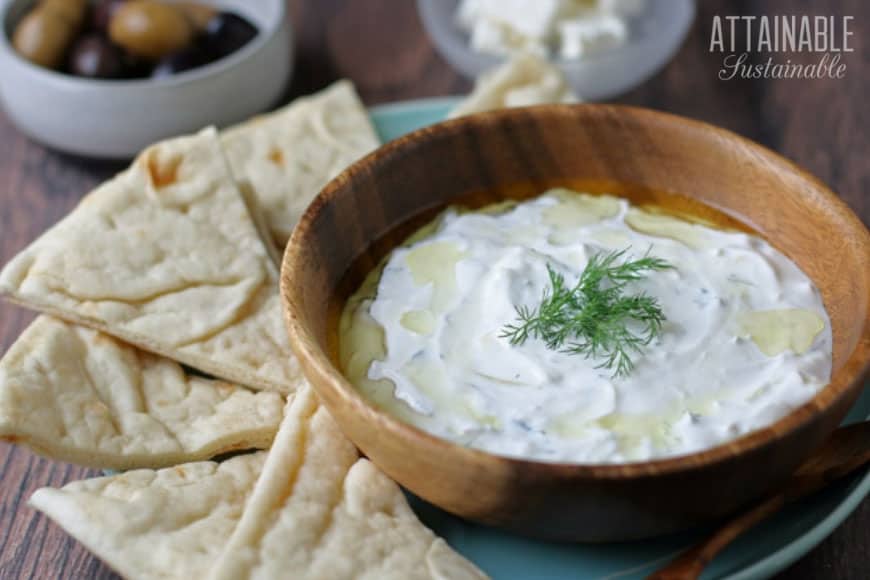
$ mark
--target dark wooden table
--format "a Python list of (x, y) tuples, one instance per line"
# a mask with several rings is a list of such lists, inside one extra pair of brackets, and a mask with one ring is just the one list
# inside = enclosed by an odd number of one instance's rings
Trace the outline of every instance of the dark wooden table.
[[(722, 56), (708, 52), (713, 15), (756, 14), (762, 2), (703, 0), (692, 33), (673, 62), (657, 76), (619, 101), (666, 110), (721, 125), (762, 143), (803, 165), (838, 192), (866, 223), (870, 223), (870, 122), (867, 102), (870, 97), (870, 4), (857, 0), (808, 3), (797, 0), (770, 0), (763, 3), (764, 14), (853, 15), (854, 52), (844, 55), (846, 78), (830, 80), (718, 80)], [(367, 104), (465, 92), (470, 86), (437, 55), (422, 28), (411, 0), (296, 0), (291, 3), (297, 39), (295, 78), (284, 101), (319, 88), (338, 77), (352, 78)], [(34, 489), (97, 475), (96, 471), (44, 460), (24, 449), (0, 443), (0, 579), (27, 578), (115, 578), (114, 573), (56, 527), (24, 504)], [(80, 159), (51, 152), (23, 137), (0, 112), (0, 259), (4, 263), (36, 236), (70, 210), (89, 189), (123, 167), (118, 164)], [(780, 577), (801, 579), (870, 579), (870, 502), (866, 501), (826, 540)], [(0, 351), (4, 352), (34, 315), (3, 303), (0, 307)], [(813, 62), (819, 55), (789, 54), (793, 62)]]

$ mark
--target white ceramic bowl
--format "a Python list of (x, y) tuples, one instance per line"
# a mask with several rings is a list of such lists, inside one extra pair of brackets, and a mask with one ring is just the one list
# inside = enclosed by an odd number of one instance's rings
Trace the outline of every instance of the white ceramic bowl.
[(107, 80), (89, 80), (66, 75), (31, 64), (15, 53), (10, 41), (13, 27), (33, 4), (33, 0), (0, 0), (0, 94), (7, 113), (20, 130), (43, 144), (66, 152), (92, 157), (121, 159), (132, 157), (149, 144), (168, 137), (194, 131), (209, 125), (223, 126), (244, 120), (274, 105), (286, 86), (292, 71), (292, 34), (284, 0), (200, 0), (239, 13), (256, 25), (260, 32), (255, 39), (238, 51), (218, 61), (165, 79)]
[[(695, 0), (647, 0), (645, 11), (629, 22), (630, 36), (627, 44), (617, 49), (592, 55), (581, 60), (553, 59), (561, 68), (572, 87), (583, 100), (597, 101), (611, 98), (630, 90), (654, 75), (672, 59), (688, 33), (695, 16)], [(455, 16), (458, 0), (417, 0), (420, 16), (437, 49), (452, 66), (469, 77), (476, 77), (486, 70), (498, 64), (504, 58), (474, 51), (470, 45), (469, 36), (457, 26)]]

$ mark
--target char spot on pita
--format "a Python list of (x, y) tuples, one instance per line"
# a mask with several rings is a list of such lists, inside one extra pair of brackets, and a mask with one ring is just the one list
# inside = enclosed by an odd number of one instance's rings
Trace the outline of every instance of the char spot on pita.
[(154, 189), (160, 189), (170, 186), (178, 181), (178, 171), (183, 159), (180, 155), (174, 155), (167, 159), (158, 159), (158, 151), (153, 151), (148, 157), (146, 163), (149, 178)]
[(269, 160), (276, 165), (280, 166), (284, 166), (284, 157), (283, 153), (280, 149), (274, 148), (270, 152), (268, 156)]

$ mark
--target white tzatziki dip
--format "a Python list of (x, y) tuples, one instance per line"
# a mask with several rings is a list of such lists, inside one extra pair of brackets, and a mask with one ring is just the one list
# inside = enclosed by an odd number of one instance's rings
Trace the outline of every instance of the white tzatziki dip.
[[(701, 451), (768, 425), (810, 399), (830, 379), (832, 354), (831, 328), (817, 288), (796, 265), (762, 239), (745, 233), (722, 230), (634, 207), (621, 198), (552, 190), (530, 201), (477, 212), (447, 211), (387, 257), (345, 306), (340, 327), (341, 364), (347, 377), (370, 401), (395, 416), (437, 436), (499, 455), (565, 463), (626, 463)], [(564, 277), (567, 286), (575, 285), (592, 257), (620, 250), (626, 259), (653, 256), (667, 262), (672, 268), (649, 272), (626, 286), (626, 291), (655, 298), (665, 319), (654, 339), (632, 354), (632, 371), (617, 377), (598, 357), (567, 353), (534, 337), (515, 345), (505, 335), (505, 327), (517, 322), (518, 308), (535, 309), (552, 285), (547, 267)]]

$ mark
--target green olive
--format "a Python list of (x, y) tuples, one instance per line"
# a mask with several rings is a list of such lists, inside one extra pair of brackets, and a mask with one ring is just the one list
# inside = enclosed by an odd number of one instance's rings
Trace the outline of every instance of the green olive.
[(52, 11), (66, 18), (75, 29), (78, 29), (81, 25), (86, 12), (87, 0), (42, 0), (39, 5), (39, 9)]
[(171, 5), (149, 0), (132, 0), (125, 3), (114, 13), (109, 24), (109, 35), (112, 40), (133, 55), (152, 60), (158, 60), (170, 54), (180, 51), (191, 43), (193, 36), (193, 28), (188, 19), (182, 11)]
[(49, 68), (56, 68), (64, 61), (65, 53), (75, 34), (75, 28), (70, 21), (57, 12), (41, 6), (30, 12), (18, 23), (13, 34), (13, 45), (19, 54), (32, 63)]

